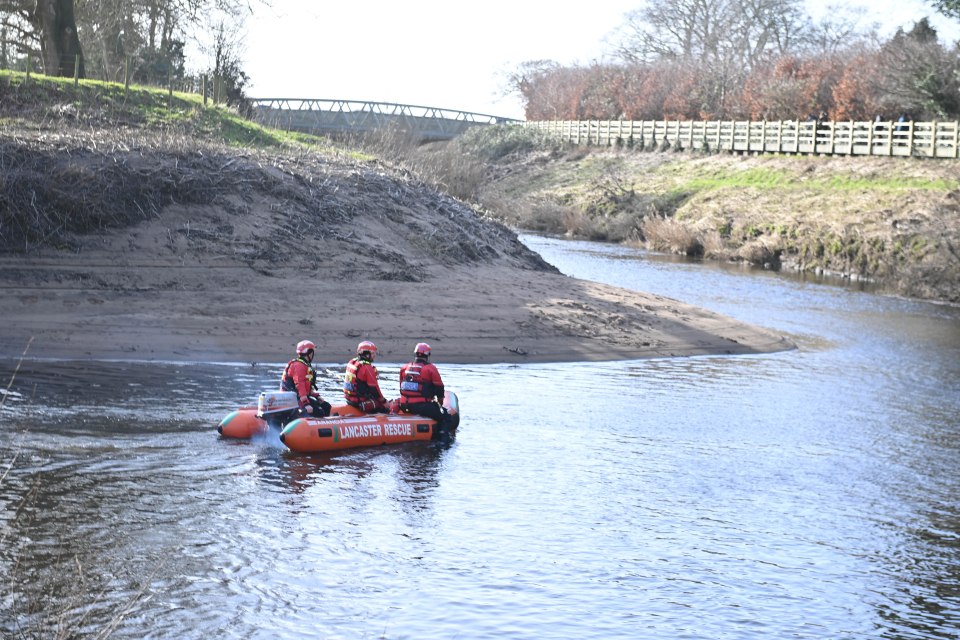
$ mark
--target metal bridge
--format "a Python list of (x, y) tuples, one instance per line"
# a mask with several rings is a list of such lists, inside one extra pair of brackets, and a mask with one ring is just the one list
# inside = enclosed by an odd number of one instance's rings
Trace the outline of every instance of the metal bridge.
[(320, 134), (354, 133), (390, 129), (406, 132), (422, 141), (450, 140), (473, 126), (521, 122), (517, 119), (432, 107), (377, 102), (325, 99), (260, 98), (252, 100), (255, 119), (265, 125), (280, 129)]

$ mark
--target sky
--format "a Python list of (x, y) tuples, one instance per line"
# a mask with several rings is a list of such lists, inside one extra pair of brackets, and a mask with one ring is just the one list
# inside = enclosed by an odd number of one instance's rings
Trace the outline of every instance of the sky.
[[(442, 108), (504, 117), (523, 118), (520, 97), (505, 94), (508, 74), (525, 61), (548, 59), (568, 66), (610, 59), (609, 36), (625, 21), (624, 14), (643, 5), (642, 0), (591, 0), (579, 6), (551, 0), (488, 0), (467, 4), (452, 0), (369, 0), (361, 1), (273, 0), (271, 7), (256, 4), (245, 35), (244, 68), (250, 78), (247, 94), (254, 98), (304, 98), (388, 102)], [(899, 26), (908, 29), (919, 19), (928, 15), (946, 44), (960, 39), (960, 24), (937, 15), (925, 0), (847, 0), (843, 6), (866, 8), (865, 24), (878, 24), (881, 35), (889, 37)], [(830, 0), (808, 0), (808, 11), (816, 19)]]

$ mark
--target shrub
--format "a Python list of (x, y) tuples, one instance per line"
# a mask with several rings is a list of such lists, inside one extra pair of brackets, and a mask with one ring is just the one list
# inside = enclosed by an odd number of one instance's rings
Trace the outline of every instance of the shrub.
[(535, 150), (557, 150), (562, 143), (539, 129), (517, 125), (498, 125), (482, 126), (478, 125), (470, 128), (454, 140), (455, 144), (462, 152), (481, 160), (494, 161), (512, 154), (528, 152)]
[(641, 229), (648, 246), (652, 249), (690, 256), (699, 256), (704, 254), (704, 245), (696, 230), (685, 223), (669, 217), (651, 216), (644, 219)]

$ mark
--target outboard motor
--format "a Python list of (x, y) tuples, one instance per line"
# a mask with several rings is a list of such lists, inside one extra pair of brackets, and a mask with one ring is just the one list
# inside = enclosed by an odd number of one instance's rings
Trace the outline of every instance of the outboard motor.
[(296, 392), (284, 391), (264, 391), (259, 395), (257, 415), (272, 425), (283, 426), (298, 415), (299, 404)]

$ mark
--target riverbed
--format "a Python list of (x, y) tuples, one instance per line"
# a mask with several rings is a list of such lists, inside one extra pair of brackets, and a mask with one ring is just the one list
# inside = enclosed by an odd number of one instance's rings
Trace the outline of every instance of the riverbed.
[[(463, 419), (452, 444), (414, 444), (329, 455), (292, 455), (273, 434), (244, 443), (220, 440), (214, 427), (223, 415), (275, 384), (284, 363), (23, 362), (0, 410), (0, 538), (0, 634), (13, 637), (232, 638), (955, 638), (960, 620), (960, 310), (761, 271), (686, 262), (622, 247), (526, 236), (524, 241), (569, 275), (668, 296), (783, 333), (798, 345), (797, 350), (768, 355), (652, 359), (612, 363), (460, 366), (443, 365), (442, 348), (433, 347), (444, 381), (459, 394)], [(321, 364), (323, 391), (336, 398), (341, 364)], [(380, 363), (383, 388), (391, 396), (400, 363)], [(17, 362), (3, 362), (0, 381), (13, 378)]]

